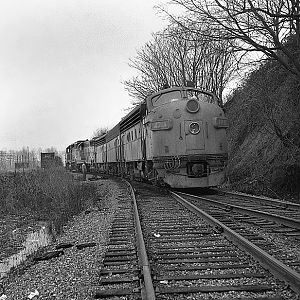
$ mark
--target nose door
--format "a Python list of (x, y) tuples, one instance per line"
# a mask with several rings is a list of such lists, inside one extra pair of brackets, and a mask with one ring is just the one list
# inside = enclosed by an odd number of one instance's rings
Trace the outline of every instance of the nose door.
[(185, 135), (186, 149), (187, 151), (204, 150), (205, 148), (204, 131), (203, 122), (200, 120), (186, 120), (185, 123)]

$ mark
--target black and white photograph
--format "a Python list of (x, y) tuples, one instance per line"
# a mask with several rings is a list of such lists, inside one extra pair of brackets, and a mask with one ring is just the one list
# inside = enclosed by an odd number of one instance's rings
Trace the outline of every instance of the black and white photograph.
[(90, 300), (95, 299), (124, 300), (300, 300), (300, 0), (81, 0), (0, 0), (0, 300)]

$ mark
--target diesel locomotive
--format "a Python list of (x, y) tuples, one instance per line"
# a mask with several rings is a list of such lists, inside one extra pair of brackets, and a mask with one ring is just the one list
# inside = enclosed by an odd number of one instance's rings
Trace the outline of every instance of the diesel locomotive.
[(120, 175), (166, 185), (175, 188), (208, 187), (219, 185), (224, 179), (224, 172), (228, 157), (226, 134), (228, 122), (221, 107), (217, 106), (217, 98), (213, 93), (191, 87), (182, 86), (163, 89), (147, 97), (145, 101), (131, 111), (114, 127), (102, 136), (88, 140), (77, 141), (66, 148), (66, 165), (68, 169), (80, 168), (81, 164), (85, 163), (88, 169), (103, 173)]

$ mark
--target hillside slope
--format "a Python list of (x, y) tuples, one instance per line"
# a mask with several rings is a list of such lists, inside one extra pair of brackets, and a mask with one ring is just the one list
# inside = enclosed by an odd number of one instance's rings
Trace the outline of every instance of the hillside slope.
[(226, 113), (230, 123), (228, 134), (230, 153), (228, 168), (228, 181), (233, 188), (242, 191), (282, 198), (289, 200), (293, 198), (300, 202), (300, 84), (299, 79), (280, 66), (277, 62), (271, 61), (262, 64), (257, 70), (253, 71), (238, 89), (236, 89), (225, 106)]

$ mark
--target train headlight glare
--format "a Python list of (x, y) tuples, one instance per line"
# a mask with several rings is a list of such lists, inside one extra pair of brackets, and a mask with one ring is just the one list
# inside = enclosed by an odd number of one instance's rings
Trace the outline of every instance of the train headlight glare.
[(198, 134), (200, 131), (200, 125), (196, 122), (192, 122), (189, 126), (189, 131), (193, 134)]
[(193, 113), (195, 113), (199, 111), (200, 107), (200, 106), (199, 102), (195, 99), (189, 99), (187, 102), (186, 108), (188, 112)]

